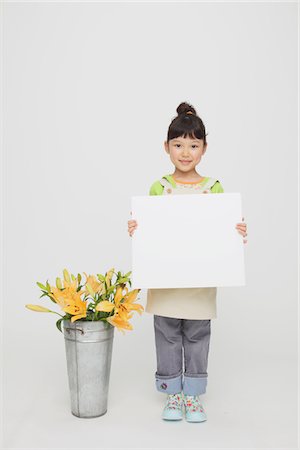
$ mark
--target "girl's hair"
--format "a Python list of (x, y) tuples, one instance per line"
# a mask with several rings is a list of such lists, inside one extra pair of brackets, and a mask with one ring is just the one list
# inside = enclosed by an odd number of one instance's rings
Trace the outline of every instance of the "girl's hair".
[(205, 145), (206, 143), (206, 136), (205, 127), (201, 119), (197, 114), (193, 106), (183, 101), (177, 108), (178, 115), (173, 119), (169, 127), (167, 137), (167, 141), (174, 139), (178, 137), (184, 137), (188, 136), (191, 138), (203, 139)]

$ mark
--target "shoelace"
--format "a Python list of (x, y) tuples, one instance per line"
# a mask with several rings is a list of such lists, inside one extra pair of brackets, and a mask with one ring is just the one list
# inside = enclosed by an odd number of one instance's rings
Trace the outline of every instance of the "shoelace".
[(181, 407), (182, 399), (181, 394), (168, 394), (167, 403), (166, 408), (175, 409), (180, 409)]
[(186, 395), (185, 397), (185, 401), (184, 401), (186, 408), (190, 410), (192, 412), (204, 412), (204, 411), (200, 402), (199, 396), (190, 396)]

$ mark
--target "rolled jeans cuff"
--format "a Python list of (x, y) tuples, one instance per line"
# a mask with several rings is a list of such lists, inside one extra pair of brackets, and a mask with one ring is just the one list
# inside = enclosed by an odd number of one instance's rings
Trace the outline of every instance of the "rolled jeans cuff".
[(156, 387), (158, 391), (163, 392), (169, 394), (174, 394), (178, 393), (182, 391), (182, 371), (181, 373), (171, 377), (169, 376), (161, 376), (156, 373), (155, 375), (156, 379)]
[(206, 392), (207, 380), (208, 379), (207, 374), (202, 374), (204, 375), (198, 375), (190, 376), (186, 375), (184, 376), (183, 385), (183, 394), (186, 395), (198, 395), (203, 394)]

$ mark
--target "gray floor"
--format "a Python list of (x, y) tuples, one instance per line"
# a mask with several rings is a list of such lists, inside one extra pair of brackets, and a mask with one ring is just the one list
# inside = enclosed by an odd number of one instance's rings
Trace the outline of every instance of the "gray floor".
[[(5, 352), (4, 363), (4, 448), (105, 448), (109, 449), (160, 448), (210, 448), (257, 449), (278, 448), (286, 450), (297, 448), (297, 369), (295, 361), (280, 359), (280, 365), (275, 355), (252, 355), (249, 351), (236, 357), (232, 351), (226, 353), (226, 359), (223, 363), (221, 350), (212, 338), (209, 368), (209, 380), (206, 394), (201, 397), (209, 419), (204, 423), (172, 422), (162, 421), (161, 416), (166, 396), (155, 390), (153, 371), (155, 363), (151, 339), (143, 344), (145, 348), (140, 348), (137, 335), (116, 335), (109, 390), (108, 412), (102, 417), (91, 419), (80, 419), (71, 415), (63, 346), (59, 333), (52, 332), (48, 342), (46, 338), (34, 344), (31, 336), (23, 336), (22, 340), (10, 340), (10, 352)], [(143, 364), (139, 366), (130, 354), (140, 352)], [(22, 363), (21, 348), (26, 356), (26, 363)]]

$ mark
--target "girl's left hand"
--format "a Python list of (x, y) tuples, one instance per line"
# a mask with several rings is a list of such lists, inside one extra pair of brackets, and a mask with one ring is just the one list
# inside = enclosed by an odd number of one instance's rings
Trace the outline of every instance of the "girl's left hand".
[[(237, 223), (236, 228), (237, 229), (239, 233), (243, 235), (243, 237), (247, 236), (247, 224), (245, 223)], [(247, 243), (247, 240), (243, 239), (243, 243)], [(244, 217), (242, 219), (244, 222)]]

